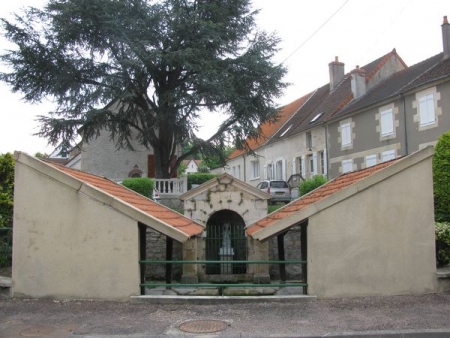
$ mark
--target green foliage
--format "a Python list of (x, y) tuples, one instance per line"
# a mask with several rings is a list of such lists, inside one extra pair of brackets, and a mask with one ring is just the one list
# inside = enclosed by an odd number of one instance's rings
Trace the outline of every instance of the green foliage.
[(180, 163), (179, 168), (178, 166), (177, 176), (179, 177), (183, 176), (186, 173), (187, 167), (188, 166), (183, 163)]
[(197, 169), (198, 173), (209, 173), (209, 169), (208, 166), (207, 166), (202, 162), (198, 167)]
[(145, 177), (139, 177), (135, 178), (128, 178), (122, 181), (122, 185), (144, 196), (149, 198), (153, 198), (154, 182), (152, 179)]
[(327, 178), (321, 175), (316, 175), (311, 178), (312, 179), (307, 179), (301, 182), (299, 186), (299, 196), (302, 196), (308, 193), (322, 185), (326, 183), (327, 182)]
[(436, 221), (450, 221), (450, 131), (449, 131), (440, 136), (435, 148), (435, 154), (433, 158), (433, 170), (434, 192), (434, 197), (435, 217)]
[(190, 190), (191, 189), (193, 184), (199, 185), (204, 183), (216, 177), (217, 177), (217, 175), (206, 173), (196, 173), (188, 175), (188, 190)]
[(49, 157), (50, 156), (46, 153), (37, 152), (36, 154), (35, 152), (35, 157), (39, 159), (45, 159)]
[(3, 267), (7, 267), (11, 266), (12, 260), (12, 229), (10, 228), (0, 228), (0, 268)]
[(14, 189), (14, 168), (15, 162), (12, 154), (8, 153), (0, 155), (0, 227), (12, 227), (13, 213)]
[(435, 225), (436, 247), (436, 257), (438, 266), (444, 266), (450, 264), (450, 222), (441, 222), (443, 223), (436, 222)]
[(279, 204), (277, 204), (271, 205), (269, 203), (268, 208), (268, 214), (269, 214), (284, 206), (285, 205)]
[[(26, 8), (12, 20), (1, 19), (3, 34), (17, 48), (5, 51), (0, 59), (12, 72), (0, 72), (0, 80), (11, 86), (14, 92), (21, 92), (25, 101), (33, 103), (50, 96), (56, 106), (48, 115), (39, 117), (41, 125), (39, 135), (66, 148), (81, 134), (83, 143), (98, 137), (100, 131), (107, 130), (118, 148), (132, 148), (132, 140), (154, 150), (156, 178), (169, 178), (183, 160), (199, 152), (220, 154), (229, 138), (237, 144), (244, 142), (248, 135), (255, 137), (262, 131), (253, 126), (275, 121), (278, 117), (275, 99), (281, 96), (287, 84), (282, 81), (287, 69), (273, 60), (278, 49), (279, 37), (256, 28), (256, 14), (249, 0), (217, 1), (175, 0), (146, 1), (88, 0), (49, 0), (44, 8)], [(200, 139), (195, 135), (199, 128), (199, 117), (207, 112), (225, 114), (225, 120), (209, 140)], [(171, 162), (178, 144), (192, 143), (192, 149), (179, 158), (174, 166)]]

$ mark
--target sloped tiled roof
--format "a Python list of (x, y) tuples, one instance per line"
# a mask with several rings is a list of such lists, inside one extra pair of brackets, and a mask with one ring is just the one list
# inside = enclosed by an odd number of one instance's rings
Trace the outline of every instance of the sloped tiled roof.
[[(344, 78), (333, 91), (330, 91), (330, 86), (327, 84), (317, 89), (304, 105), (296, 113), (290, 121), (294, 126), (284, 133), (288, 125), (278, 131), (270, 141), (269, 144), (277, 141), (281, 137), (289, 137), (305, 130), (311, 129), (311, 127), (322, 124), (329, 119), (338, 114), (343, 109), (353, 100), (353, 96), (351, 88), (351, 73), (347, 73)], [(396, 58), (405, 68), (406, 66), (403, 61), (398, 55), (395, 49), (364, 66), (366, 82), (371, 81), (384, 64), (392, 58)], [(320, 117), (311, 122), (316, 116)]]
[(199, 234), (203, 231), (203, 227), (190, 219), (168, 208), (126, 188), (125, 187), (106, 178), (70, 168), (65, 167), (54, 163), (46, 163), (49, 165), (82, 182), (94, 187), (99, 191), (114, 197), (118, 200), (125, 203), (156, 220), (162, 225), (173, 228), (181, 232), (188, 237)]
[[(261, 126), (262, 134), (259, 138), (255, 139), (247, 139), (247, 142), (250, 149), (254, 151), (267, 143), (274, 134), (289, 120), (308, 99), (313, 93), (310, 93), (300, 98), (281, 108), (280, 109), (279, 116), (278, 120), (274, 123), (265, 123)], [(237, 149), (232, 152), (228, 158), (231, 159), (235, 158), (247, 152), (247, 149)]]
[(273, 226), (275, 223), (311, 206), (315, 203), (319, 202), (336, 193), (389, 166), (397, 162), (400, 159), (395, 159), (381, 164), (358, 171), (344, 174), (329, 182), (323, 185), (311, 192), (281, 208), (249, 226), (246, 231), (247, 235), (251, 236), (262, 229)]
[(442, 60), (443, 54), (441, 53), (408, 68), (400, 71), (394, 74), (373, 88), (365, 95), (358, 100), (352, 102), (334, 116), (338, 117), (342, 117), (363, 108), (383, 101), (424, 84), (450, 75), (450, 60)]

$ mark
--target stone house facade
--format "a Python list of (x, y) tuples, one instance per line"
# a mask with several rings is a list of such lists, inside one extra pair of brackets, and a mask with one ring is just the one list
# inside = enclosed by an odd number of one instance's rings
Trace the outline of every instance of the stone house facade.
[[(450, 26), (445, 16), (442, 28), (443, 52), (410, 67), (405, 64), (395, 49), (387, 54), (362, 67), (357, 67), (346, 75), (343, 63), (337, 59), (329, 64), (330, 82), (307, 95), (301, 105), (283, 124), (276, 126), (277, 130), (266, 135), (265, 142), (253, 146), (252, 150), (260, 156), (255, 158), (241, 151), (237, 151), (231, 154), (228, 164), (229, 173), (255, 186), (262, 179), (274, 178), (287, 180), (293, 175), (298, 174), (307, 179), (318, 174), (333, 178), (343, 173), (360, 169), (401, 156), (409, 154), (428, 145), (434, 145), (441, 134), (450, 129), (450, 59), (449, 55)], [(255, 172), (260, 174), (255, 177)]]

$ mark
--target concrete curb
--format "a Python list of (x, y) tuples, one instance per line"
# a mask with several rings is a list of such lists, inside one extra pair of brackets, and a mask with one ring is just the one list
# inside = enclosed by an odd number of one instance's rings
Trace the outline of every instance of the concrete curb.
[(231, 304), (259, 302), (284, 302), (282, 303), (290, 302), (307, 301), (316, 300), (317, 296), (299, 295), (273, 296), (178, 296), (162, 296), (146, 295), (144, 296), (132, 296), (130, 299), (132, 303), (170, 304), (222, 304), (227, 303)]
[[(356, 332), (338, 333), (330, 333), (322, 335), (307, 336), (303, 335), (296, 336), (288, 335), (275, 335), (271, 334), (265, 337), (276, 338), (446, 338), (450, 337), (450, 330), (394, 330), (390, 331), (371, 331), (354, 333)], [(117, 338), (152, 338), (161, 337), (161, 334), (150, 335), (146, 334), (118, 335), (72, 335), (67, 338), (108, 338), (112, 337)], [(203, 335), (201, 336), (210, 337), (213, 335)], [(256, 337), (245, 335), (241, 337)], [(221, 336), (220, 332), (217, 336)], [(192, 336), (190, 335), (186, 334), (186, 336)], [(182, 336), (185, 336), (183, 333)]]

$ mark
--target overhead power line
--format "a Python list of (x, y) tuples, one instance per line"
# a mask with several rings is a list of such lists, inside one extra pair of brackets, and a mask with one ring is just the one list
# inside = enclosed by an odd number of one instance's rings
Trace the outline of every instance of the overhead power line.
[(302, 47), (313, 37), (333, 18), (350, 0), (346, 0), (327, 20), (319, 27), (300, 45), (289, 55), (286, 58), (282, 63), (283, 64), (292, 56)]

